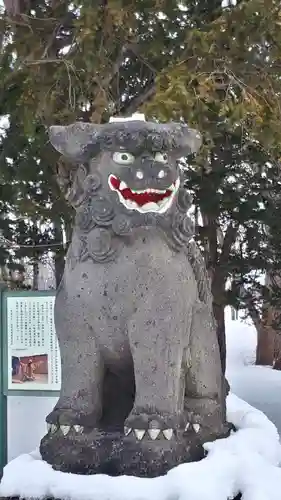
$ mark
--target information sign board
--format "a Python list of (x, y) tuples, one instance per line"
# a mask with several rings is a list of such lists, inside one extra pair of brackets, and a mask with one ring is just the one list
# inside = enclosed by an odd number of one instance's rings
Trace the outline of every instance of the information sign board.
[(54, 295), (41, 295), (36, 294), (29, 296), (22, 295), (12, 296), (7, 295), (6, 300), (6, 316), (8, 363), (8, 390), (13, 390), (22, 391), (29, 390), (44, 391), (59, 391), (61, 383), (61, 371), (59, 347), (55, 333), (54, 318), (54, 303), (55, 299)]

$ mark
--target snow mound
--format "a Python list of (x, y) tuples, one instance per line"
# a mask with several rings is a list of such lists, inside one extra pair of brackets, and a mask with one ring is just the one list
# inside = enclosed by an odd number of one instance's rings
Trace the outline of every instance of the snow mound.
[(46, 498), (51, 497), (70, 500), (227, 500), (233, 498), (241, 491), (243, 500), (280, 500), (281, 478), (281, 469), (277, 467), (281, 461), (281, 449), (277, 429), (262, 412), (252, 407), (233, 394), (229, 394), (227, 402), (228, 419), (239, 430), (226, 438), (210, 443), (205, 443), (204, 447), (209, 454), (201, 462), (181, 464), (170, 471), (164, 476), (152, 479), (125, 476), (111, 477), (104, 475), (82, 476), (54, 471), (48, 463), (43, 462), (38, 452), (20, 456), (6, 465), (0, 488), (0, 497)]

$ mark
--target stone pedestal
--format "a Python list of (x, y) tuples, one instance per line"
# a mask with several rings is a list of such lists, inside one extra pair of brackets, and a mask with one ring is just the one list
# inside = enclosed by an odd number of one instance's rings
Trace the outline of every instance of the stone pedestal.
[[(88, 455), (84, 457), (85, 443), (82, 436), (71, 445), (71, 432), (68, 433), (67, 451), (74, 454), (69, 464), (75, 472), (75, 462), (87, 476), (80, 474), (67, 474), (54, 470), (45, 462), (37, 451), (18, 457), (6, 466), (0, 486), (0, 500), (80, 500), (84, 498), (115, 500), (198, 500), (240, 500), (245, 496), (255, 498), (261, 496), (270, 500), (275, 499), (280, 486), (280, 438), (276, 428), (262, 413), (230, 394), (228, 398), (228, 412), (229, 418), (236, 430), (227, 439), (205, 442), (203, 447), (207, 456), (202, 460), (186, 463), (173, 468), (164, 475), (164, 469), (168, 470), (172, 461), (177, 464), (177, 453), (184, 453), (183, 448), (176, 448), (173, 456), (173, 449), (176, 445), (176, 439), (167, 442), (165, 446), (154, 441), (153, 451), (145, 437), (136, 445), (135, 440), (131, 446), (130, 436), (123, 438), (117, 433), (108, 442), (104, 434), (91, 436), (95, 443), (90, 454), (90, 445), (87, 450)], [(61, 458), (60, 439), (58, 439), (55, 467), (61, 469), (65, 466)], [(104, 470), (107, 474), (92, 474), (92, 472), (102, 472), (101, 468), (94, 462), (100, 452), (103, 458)], [(190, 453), (200, 454), (200, 444), (191, 451), (187, 449), (186, 456)], [(119, 475), (123, 470), (121, 463), (128, 474), (110, 478), (109, 475)], [(142, 468), (142, 462), (147, 462), (147, 468)], [(84, 468), (88, 459), (88, 471)], [(95, 449), (99, 445), (101, 449)]]
[(174, 439), (172, 443), (168, 441), (159, 440), (159, 444), (144, 439), (139, 442), (133, 437), (125, 437), (120, 433), (93, 434), (92, 439), (86, 439), (82, 436), (56, 439), (57, 454), (54, 456), (51, 439), (43, 440), (41, 446), (44, 451), (45, 460), (47, 458), (49, 449), (53, 468), (60, 471), (81, 474), (106, 474), (111, 476), (128, 475), (143, 477), (156, 477), (165, 474), (172, 468), (181, 463), (200, 460), (205, 454), (199, 440), (186, 441), (178, 441)]
[[(202, 443), (213, 441), (218, 438), (228, 437), (231, 424), (217, 433), (202, 429), (198, 435), (191, 425), (187, 432), (174, 431), (170, 440), (164, 439), (161, 432), (156, 440), (151, 440), (146, 433), (142, 439), (138, 441), (133, 431), (126, 437), (123, 432), (99, 432), (95, 430), (89, 433), (77, 434), (73, 428), (65, 437), (59, 430), (55, 435), (49, 435), (42, 439), (40, 448), (41, 454), (47, 462), (51, 463), (54, 470), (84, 475), (95, 474), (106, 474), (111, 476), (128, 475), (150, 478), (161, 476), (165, 474), (174, 467), (180, 464), (201, 460), (205, 455)], [(54, 453), (54, 445), (52, 440), (54, 440), (56, 453)]]

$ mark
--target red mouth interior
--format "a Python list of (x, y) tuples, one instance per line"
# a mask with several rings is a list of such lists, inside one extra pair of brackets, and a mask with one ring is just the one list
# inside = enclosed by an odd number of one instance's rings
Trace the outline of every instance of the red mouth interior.
[(138, 193), (132, 192), (130, 188), (126, 188), (121, 190), (119, 189), (121, 180), (111, 174), (109, 181), (113, 188), (121, 193), (122, 197), (126, 200), (134, 201), (140, 207), (150, 202), (157, 203), (162, 200), (171, 196), (172, 192), (169, 188), (165, 192), (161, 193), (143, 191), (142, 193)]

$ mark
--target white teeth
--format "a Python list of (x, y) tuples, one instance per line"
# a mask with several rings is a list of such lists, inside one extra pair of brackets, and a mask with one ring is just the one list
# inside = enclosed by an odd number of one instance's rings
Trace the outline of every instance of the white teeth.
[(70, 426), (65, 425), (61, 425), (60, 428), (64, 436), (66, 436), (70, 430)]
[(127, 208), (125, 209), (131, 210), (136, 209), (137, 211), (139, 207), (138, 206), (134, 201), (129, 200), (125, 200), (122, 195), (118, 190), (117, 192), (119, 199), (119, 201)]
[(57, 426), (54, 424), (47, 423), (47, 428), (48, 432), (53, 433), (55, 433), (57, 429)]
[(173, 183), (172, 183), (168, 189), (169, 190), (173, 191), (171, 192), (176, 192), (178, 189), (180, 185), (180, 178), (176, 178), (178, 179)]
[(124, 206), (125, 204), (126, 208), (132, 210), (132, 209), (136, 209), (138, 208), (138, 204), (137, 206), (136, 202), (129, 200), (125, 200)]
[(153, 202), (149, 202), (142, 206), (141, 208), (144, 213), (147, 212), (158, 212), (159, 210), (159, 208), (158, 204)]
[(165, 194), (166, 192), (166, 190), (161, 190), (149, 188), (148, 189), (142, 190), (137, 190), (131, 189), (132, 192), (138, 194), (148, 193)]
[(162, 214), (163, 213), (164, 213), (169, 209), (173, 202), (174, 198), (174, 196), (172, 195), (167, 199), (162, 201), (159, 208), (158, 213)]
[(128, 187), (126, 183), (123, 181), (120, 182), (119, 190), (121, 191), (127, 188)]
[(200, 429), (200, 424), (195, 423), (194, 425), (193, 423), (193, 428), (196, 433), (198, 433)]
[(188, 422), (185, 427), (185, 431), (187, 431), (189, 429), (190, 425), (190, 423)]
[(173, 435), (173, 429), (165, 429), (164, 431), (163, 429), (163, 433), (164, 437), (168, 440), (172, 440), (171, 439)]
[(78, 425), (74, 425), (74, 428), (77, 433), (82, 433), (84, 429), (83, 426)]
[(125, 426), (124, 428), (124, 432), (125, 436), (127, 436), (131, 433), (132, 429), (128, 427)]
[(141, 439), (143, 438), (145, 434), (145, 430), (138, 429), (134, 429), (135, 434), (137, 439), (139, 440), (143, 440)]
[(158, 436), (160, 432), (160, 429), (149, 429), (148, 432), (149, 435), (152, 440), (155, 440)]
[[(141, 213), (157, 213), (162, 214), (166, 212), (171, 206), (173, 202), (176, 193), (180, 185), (180, 179), (178, 178), (168, 189), (172, 193), (167, 197), (157, 202), (149, 202), (142, 206), (139, 206), (135, 201), (127, 199), (126, 201), (122, 195), (122, 191), (128, 188), (127, 184), (123, 181), (121, 181), (118, 190), (113, 187), (109, 177), (109, 185), (112, 190), (117, 191), (120, 202), (129, 210), (136, 210)], [(137, 194), (148, 193), (153, 193), (162, 194), (166, 193), (167, 189), (161, 190), (149, 188), (144, 190), (131, 190), (132, 192)]]

